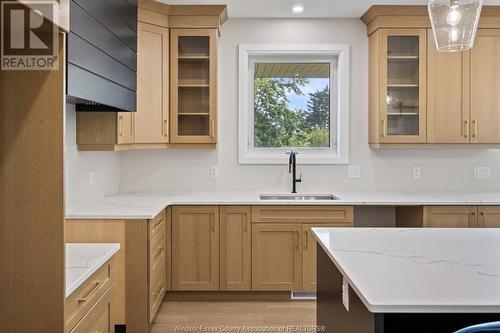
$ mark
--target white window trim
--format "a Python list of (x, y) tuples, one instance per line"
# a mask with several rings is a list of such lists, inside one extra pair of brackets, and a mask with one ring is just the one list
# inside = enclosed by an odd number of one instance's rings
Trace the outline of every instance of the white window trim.
[(254, 55), (265, 56), (290, 56), (294, 55), (315, 56), (338, 56), (338, 61), (336, 82), (338, 97), (332, 96), (332, 106), (335, 102), (338, 117), (337, 124), (337, 154), (332, 153), (330, 149), (299, 148), (298, 162), (302, 164), (348, 164), (349, 160), (349, 102), (350, 94), (349, 89), (350, 85), (349, 74), (350, 50), (349, 45), (342, 44), (242, 44), (239, 47), (239, 164), (282, 164), (288, 162), (288, 157), (283, 153), (283, 149), (252, 149), (250, 134), (253, 116), (250, 111), (250, 84), (249, 58)]

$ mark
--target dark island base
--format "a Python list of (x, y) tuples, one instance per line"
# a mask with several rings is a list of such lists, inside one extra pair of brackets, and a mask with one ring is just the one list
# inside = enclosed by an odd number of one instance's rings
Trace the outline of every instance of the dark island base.
[(353, 289), (349, 286), (349, 312), (344, 306), (342, 300), (342, 275), (319, 244), (317, 254), (317, 325), (325, 327), (325, 332), (336, 333), (451, 333), (468, 326), (488, 322), (500, 321), (500, 313), (483, 314), (463, 313), (465, 314), (431, 313), (370, 313)]

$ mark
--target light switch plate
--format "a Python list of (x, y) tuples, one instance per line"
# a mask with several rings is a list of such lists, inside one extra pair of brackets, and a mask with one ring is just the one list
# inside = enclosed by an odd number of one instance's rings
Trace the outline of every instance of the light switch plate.
[(491, 167), (475, 167), (474, 170), (474, 178), (477, 179), (490, 179), (491, 177)]
[(351, 178), (360, 178), (360, 166), (349, 166), (348, 169), (348, 177)]

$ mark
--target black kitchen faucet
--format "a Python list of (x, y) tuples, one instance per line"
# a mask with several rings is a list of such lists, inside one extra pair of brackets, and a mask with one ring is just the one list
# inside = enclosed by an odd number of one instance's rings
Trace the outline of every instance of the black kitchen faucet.
[(297, 193), (296, 186), (297, 183), (302, 182), (301, 175), (297, 180), (296, 171), (296, 158), (297, 152), (293, 150), (287, 153), (290, 155), (289, 158), (288, 172), (292, 174), (292, 193)]

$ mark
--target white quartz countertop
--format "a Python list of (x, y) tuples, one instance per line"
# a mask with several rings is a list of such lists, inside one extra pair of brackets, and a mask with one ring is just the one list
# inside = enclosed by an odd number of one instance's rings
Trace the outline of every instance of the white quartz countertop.
[(143, 192), (121, 193), (114, 194), (82, 207), (67, 212), (66, 217), (70, 219), (151, 219), (168, 206), (173, 204), (192, 205), (318, 205), (421, 205), (500, 205), (500, 192), (491, 193), (435, 192), (422, 193), (388, 192), (329, 192), (340, 199), (333, 201), (264, 201), (259, 199), (259, 194), (271, 194), (267, 192), (259, 192), (211, 191), (209, 192)]
[(120, 244), (94, 243), (85, 243), (80, 244), (72, 243), (68, 243), (66, 246), (66, 264), (65, 268), (66, 276), (66, 289), (65, 296), (68, 297), (117, 252), (120, 250)]
[(374, 229), (356, 228), (346, 229), (324, 228), (312, 228), (315, 236), (332, 261), (369, 310), (375, 313), (392, 313), (396, 312), (417, 313), (481, 313), (500, 312), (500, 229)]

